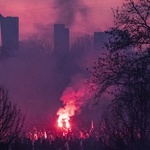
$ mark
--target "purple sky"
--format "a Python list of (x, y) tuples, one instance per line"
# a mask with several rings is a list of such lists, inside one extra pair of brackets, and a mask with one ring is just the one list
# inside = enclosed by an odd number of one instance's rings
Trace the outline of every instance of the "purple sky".
[[(104, 0), (106, 1), (100, 0), (12, 0), (1, 0), (0, 2), (0, 6), (1, 10), (0, 13), (4, 15), (5, 16), (19, 16), (20, 20), (20, 39), (24, 38), (33, 33), (37, 33), (41, 30), (48, 28), (54, 23), (56, 22), (60, 22), (68, 24), (68, 26), (70, 26), (72, 31), (83, 33), (86, 32), (91, 32), (99, 30), (104, 30), (112, 24), (112, 13), (111, 8), (116, 8), (116, 7), (121, 5), (123, 0)], [(66, 21), (62, 21), (65, 17)]]
[[(54, 58), (45, 54), (37, 53), (38, 54), (31, 53), (29, 48), (27, 48), (27, 52), (22, 53), (16, 57), (14, 57), (1, 61), (0, 62), (0, 83), (5, 85), (5, 87), (9, 90), (9, 94), (12, 101), (16, 103), (23, 112), (28, 115), (28, 119), (34, 123), (34, 120), (41, 123), (43, 119), (49, 120), (52, 113), (53, 117), (61, 106), (60, 98), (62, 93), (68, 86), (72, 85), (72, 78), (78, 85), (78, 80), (76, 80), (76, 76), (84, 77), (84, 73), (87, 67), (91, 66), (98, 56), (98, 52), (94, 52), (84, 53), (84, 55), (78, 56), (76, 60), (73, 56), (71, 64), (69, 59), (67, 63), (66, 62), (67, 68), (65, 72), (62, 68), (58, 68), (63, 64), (62, 57), (65, 61), (66, 58), (62, 56), (60, 61), (58, 57)], [(80, 34), (88, 33), (92, 33), (95, 31), (102, 31), (106, 29), (112, 25), (113, 15), (111, 9), (121, 5), (122, 4), (122, 0), (54, 0), (0, 0), (0, 7), (1, 9), (0, 13), (4, 16), (18, 16), (20, 20), (20, 38), (21, 40), (33, 34), (40, 33), (52, 34), (53, 30), (53, 23), (65, 23), (71, 30), (71, 32), (82, 33)]]

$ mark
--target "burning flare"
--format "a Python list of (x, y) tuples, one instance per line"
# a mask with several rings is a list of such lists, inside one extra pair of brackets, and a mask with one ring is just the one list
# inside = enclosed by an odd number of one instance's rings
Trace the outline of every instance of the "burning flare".
[(58, 118), (58, 127), (63, 128), (69, 129), (70, 127), (70, 123), (69, 122), (70, 118), (68, 113), (66, 112), (64, 111), (66, 110), (62, 111), (64, 109), (60, 109), (60, 111), (58, 113), (59, 117)]
[(63, 102), (63, 107), (59, 108), (58, 112), (57, 110), (58, 120), (58, 127), (60, 127), (66, 129), (71, 129), (71, 126), (69, 122), (70, 118), (71, 117), (75, 115), (75, 113), (79, 114), (80, 113), (82, 108), (87, 104), (92, 96), (90, 92), (89, 93), (90, 88), (89, 85), (85, 84), (85, 79), (84, 79), (79, 76), (76, 76), (78, 77), (73, 79), (75, 79), (70, 86), (66, 88), (61, 97), (61, 101)]

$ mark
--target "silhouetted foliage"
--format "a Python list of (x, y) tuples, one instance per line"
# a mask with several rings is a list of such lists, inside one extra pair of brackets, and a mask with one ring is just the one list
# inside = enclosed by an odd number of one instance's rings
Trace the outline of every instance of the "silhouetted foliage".
[(20, 44), (20, 49), (24, 51), (29, 51), (31, 53), (43, 53), (51, 55), (52, 53), (52, 48), (53, 50), (52, 45), (52, 43), (47, 40), (49, 39), (44, 38), (37, 34), (34, 35), (30, 37), (26, 40), (22, 41)]
[(7, 143), (9, 144), (13, 140), (19, 136), (21, 132), (23, 126), (24, 120), (25, 117), (22, 115), (19, 109), (18, 110), (14, 104), (13, 106), (10, 100), (9, 102), (8, 94), (7, 90), (3, 87), (1, 85), (0, 90), (0, 142)]
[(136, 0), (138, 1), (130, 0), (126, 0), (125, 3), (123, 3), (122, 7), (117, 9), (118, 10), (113, 10), (114, 16), (114, 26), (109, 30), (106, 32), (112, 35), (112, 38), (109, 39), (109, 44), (106, 44), (107, 48), (113, 51), (118, 50), (125, 48), (132, 47), (140, 49), (142, 49), (144, 45), (145, 46), (150, 44), (150, 20), (149, 22), (150, 16), (150, 1), (148, 0)]
[(101, 124), (102, 130), (105, 135), (102, 141), (105, 141), (105, 145), (111, 149), (133, 149), (146, 150), (150, 148), (150, 143), (149, 145), (150, 137), (149, 133), (150, 131), (150, 59), (149, 50), (150, 28), (149, 23), (150, 11), (150, 1), (146, 0), (139, 0), (135, 1), (131, 0), (127, 0), (122, 6), (120, 10), (119, 7), (114, 13), (114, 17), (115, 21), (114, 27), (107, 31), (112, 36), (106, 44), (107, 51), (102, 55), (100, 57), (97, 62), (96, 61), (93, 68), (90, 72), (92, 76), (91, 81), (92, 88), (95, 94), (97, 104), (104, 93), (110, 94), (112, 101), (111, 101), (107, 111), (108, 115), (103, 115), (103, 120)]
[(94, 90), (96, 98), (96, 102), (98, 102), (103, 94), (106, 93), (111, 95), (112, 99), (110, 107), (109, 106), (111, 116), (110, 119), (112, 120), (106, 120), (109, 118), (105, 118), (105, 126), (110, 130), (109, 134), (113, 133), (112, 135), (116, 137), (121, 134), (125, 143), (139, 147), (139, 146), (143, 147), (150, 139), (149, 135), (150, 127), (150, 56), (148, 53), (144, 52), (139, 53), (135, 52), (130, 52), (126, 50), (125, 51), (117, 51), (112, 53), (108, 53), (104, 55), (100, 58), (98, 60), (94, 65), (92, 72), (91, 70), (92, 77), (90, 81), (93, 84), (92, 89)]
[(70, 52), (72, 52), (70, 53), (74, 55), (75, 58), (75, 56), (79, 57), (80, 54), (81, 56), (85, 53), (86, 53), (91, 50), (92, 50), (93, 47), (92, 38), (90, 35), (85, 35), (77, 37), (73, 43), (72, 43)]

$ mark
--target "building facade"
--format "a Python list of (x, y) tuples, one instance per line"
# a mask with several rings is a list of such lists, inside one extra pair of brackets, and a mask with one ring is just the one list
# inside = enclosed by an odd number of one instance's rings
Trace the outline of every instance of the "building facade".
[(19, 18), (17, 17), (5, 17), (1, 16), (0, 18), (1, 26), (1, 35), (2, 45), (1, 50), (2, 48), (2, 53), (6, 53), (9, 54), (13, 53), (19, 49)]
[(104, 32), (94, 32), (94, 49), (97, 50), (102, 50), (104, 46), (104, 43), (108, 41), (108, 35)]
[(69, 29), (64, 27), (66, 26), (63, 24), (54, 24), (54, 52), (52, 53), (60, 55), (68, 54), (69, 52)]

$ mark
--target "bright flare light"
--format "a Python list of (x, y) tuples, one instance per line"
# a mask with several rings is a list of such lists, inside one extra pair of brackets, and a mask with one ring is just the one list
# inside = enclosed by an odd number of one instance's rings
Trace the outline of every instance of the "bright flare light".
[(69, 129), (70, 127), (69, 119), (70, 120), (68, 113), (63, 113), (65, 114), (60, 114), (58, 118), (58, 127), (62, 128), (66, 128)]

